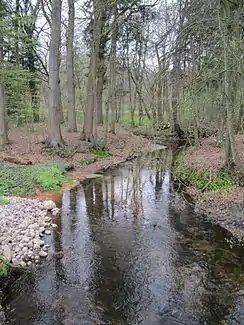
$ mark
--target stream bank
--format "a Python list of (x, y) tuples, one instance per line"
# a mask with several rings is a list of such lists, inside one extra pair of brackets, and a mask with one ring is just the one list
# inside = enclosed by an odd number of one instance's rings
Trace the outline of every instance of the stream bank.
[[(178, 157), (174, 171), (174, 176), (183, 186), (185, 193), (191, 196), (195, 212), (199, 215), (203, 215), (214, 224), (217, 224), (231, 232), (239, 241), (243, 242), (244, 238), (244, 187), (238, 185), (233, 177), (221, 171), (224, 159), (224, 150), (219, 146), (215, 137), (210, 137), (201, 141), (199, 145), (186, 148)], [(236, 141), (237, 147), (241, 160), (244, 165), (244, 154), (243, 149), (244, 135), (238, 135)]]
[(232, 243), (232, 236), (223, 228), (215, 226), (186, 209), (179, 214), (170, 203), (173, 191), (171, 180), (172, 154), (171, 150), (164, 150), (126, 163), (108, 170), (100, 177), (87, 179), (78, 187), (63, 192), (61, 215), (56, 218), (58, 227), (53, 230), (53, 236), (49, 236), (50, 242), (50, 259), (21, 277), (10, 286), (3, 297), (3, 305), (7, 325), (59, 325), (64, 324), (105, 325), (109, 324), (132, 325), (164, 324), (171, 325), (185, 324), (190, 325), (235, 325), (244, 323), (244, 276), (243, 249)]

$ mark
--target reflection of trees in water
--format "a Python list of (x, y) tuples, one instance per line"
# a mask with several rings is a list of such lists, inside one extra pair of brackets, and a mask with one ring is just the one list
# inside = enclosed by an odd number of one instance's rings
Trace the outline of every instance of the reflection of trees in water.
[[(94, 256), (94, 263), (95, 267), (90, 284), (90, 292), (93, 297), (95, 306), (99, 306), (99, 310), (105, 319), (112, 315), (113, 319), (117, 320), (119, 325), (122, 317), (116, 303), (119, 296), (122, 302), (124, 299), (123, 291), (119, 291), (124, 287), (122, 272), (117, 261), (118, 257), (117, 254), (118, 244), (113, 240), (117, 239), (112, 235), (112, 231), (103, 226), (102, 217), (104, 213), (106, 213), (105, 207), (109, 207), (112, 212), (110, 217), (113, 218), (114, 210), (114, 182), (111, 178), (111, 192), (109, 198), (108, 191), (108, 185), (105, 181), (105, 200), (103, 200), (103, 191), (102, 182), (90, 182), (84, 186), (84, 192), (86, 204), (87, 214), (90, 224), (91, 236), (98, 247)], [(95, 192), (95, 197), (93, 197), (93, 192)]]
[[(135, 193), (133, 195), (133, 176), (132, 171), (126, 182), (122, 182), (123, 175), (111, 175), (103, 180), (94, 181), (90, 182), (83, 186), (87, 212), (90, 224), (91, 236), (97, 248), (95, 251), (94, 262), (95, 267), (93, 273), (89, 286), (89, 291), (93, 297), (95, 306), (99, 306), (103, 315), (104, 319), (113, 320), (114, 324), (128, 324), (128, 310), (129, 312), (132, 297), (136, 297), (135, 290), (139, 290), (137, 278), (134, 267), (130, 262), (130, 257), (136, 243), (136, 235), (133, 228), (120, 228), (124, 223), (122, 210), (122, 205), (127, 206), (127, 212), (126, 220), (130, 225), (129, 217), (134, 221), (133, 211), (133, 207), (132, 203), (140, 204), (140, 193), (138, 189), (139, 180), (135, 176), (136, 184), (134, 185)], [(118, 192), (118, 186), (124, 187), (123, 192), (125, 196), (122, 200), (121, 191)], [(131, 194), (129, 197), (130, 201), (126, 197), (128, 182)], [(136, 170), (134, 168), (134, 176), (138, 175), (139, 165)], [(105, 210), (108, 206), (110, 213)], [(128, 208), (128, 203), (130, 203), (130, 208)]]
[(240, 257), (230, 250), (224, 239), (226, 232), (218, 227), (205, 223), (192, 214), (175, 213), (171, 213), (170, 218), (171, 227), (178, 232), (177, 242), (175, 244), (175, 253), (171, 261), (173, 269), (180, 271), (172, 274), (172, 285), (177, 302), (180, 298), (184, 307), (187, 297), (191, 304), (189, 312), (196, 316), (198, 311), (198, 324), (218, 325), (227, 316), (234, 307), (236, 302), (234, 296), (236, 291), (240, 285), (240, 276), (243, 272), (243, 262)]

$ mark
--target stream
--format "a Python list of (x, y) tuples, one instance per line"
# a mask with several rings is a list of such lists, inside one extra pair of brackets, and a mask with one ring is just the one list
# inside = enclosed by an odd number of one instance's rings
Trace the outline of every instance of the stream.
[(54, 220), (58, 226), (53, 235), (49, 237), (50, 251), (49, 258), (38, 267), (18, 278), (8, 290), (3, 302), (7, 324), (20, 325), (154, 325), (233, 325), (244, 324), (244, 259), (243, 248), (235, 245), (232, 237), (222, 228), (211, 224), (202, 217), (196, 216), (190, 208), (178, 213), (169, 203), (173, 192), (171, 181), (172, 151), (164, 150), (149, 154), (105, 172), (102, 177), (86, 180), (81, 186), (64, 192), (62, 199), (62, 214)]

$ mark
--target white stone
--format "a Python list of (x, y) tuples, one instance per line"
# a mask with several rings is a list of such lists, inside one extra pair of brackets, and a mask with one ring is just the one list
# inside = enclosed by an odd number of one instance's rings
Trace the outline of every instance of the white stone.
[(39, 233), (43, 233), (45, 231), (45, 227), (40, 227), (39, 229)]
[(27, 264), (23, 261), (22, 260), (19, 264), (23, 267), (27, 266), (25, 265)]
[(52, 223), (52, 225), (51, 223), (52, 228), (57, 228), (58, 227), (57, 224)]
[(60, 209), (58, 208), (53, 208), (55, 209), (51, 209), (53, 210), (51, 211), (54, 216), (58, 215), (60, 213)]
[(3, 248), (3, 254), (7, 261), (10, 262), (12, 258), (12, 251), (10, 245), (4, 245)]
[(47, 235), (51, 235), (51, 230), (46, 230), (45, 233)]
[(12, 262), (14, 265), (18, 265), (19, 263), (18, 264), (18, 259), (16, 258), (12, 258)]
[(42, 257), (47, 257), (48, 254), (46, 254), (48, 253), (42, 250), (39, 252), (39, 256)]
[(55, 202), (54, 202), (51, 200), (47, 200), (43, 202), (43, 208), (48, 211), (52, 210), (52, 209), (56, 208), (56, 206)]
[(49, 222), (51, 221), (51, 217), (46, 216), (44, 219), (44, 221), (48, 223)]

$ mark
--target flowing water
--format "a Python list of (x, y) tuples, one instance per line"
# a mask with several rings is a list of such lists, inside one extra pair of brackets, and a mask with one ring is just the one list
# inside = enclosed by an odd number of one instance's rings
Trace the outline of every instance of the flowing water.
[(244, 259), (243, 248), (234, 245), (229, 234), (221, 228), (210, 224), (189, 211), (178, 213), (169, 205), (172, 193), (170, 170), (172, 162), (172, 152), (164, 151), (137, 160), (106, 172), (103, 177), (86, 181), (82, 186), (64, 192), (62, 200), (62, 215), (56, 219), (58, 227), (53, 236), (49, 238), (51, 246), (50, 258), (38, 268), (16, 280), (8, 291), (4, 301), (4, 305), (8, 324), (29, 325), (135, 325), (139, 324), (146, 325), (203, 325), (244, 324)]

